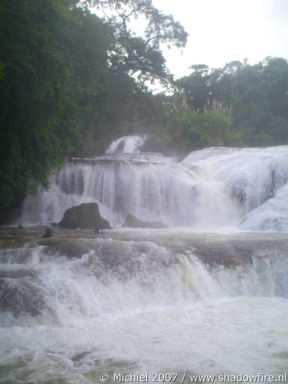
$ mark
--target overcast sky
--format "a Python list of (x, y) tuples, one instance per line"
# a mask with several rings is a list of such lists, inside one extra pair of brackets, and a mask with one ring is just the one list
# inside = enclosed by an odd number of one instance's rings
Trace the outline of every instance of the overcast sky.
[(246, 57), (251, 65), (269, 56), (274, 56), (288, 58), (288, 0), (152, 0), (155, 7), (168, 14), (173, 14), (175, 20), (180, 22), (189, 34), (187, 45), (182, 54), (179, 49), (163, 49), (169, 69), (177, 78), (189, 73), (188, 67), (194, 64), (205, 64), (213, 68), (220, 67), (233, 60), (242, 60)]

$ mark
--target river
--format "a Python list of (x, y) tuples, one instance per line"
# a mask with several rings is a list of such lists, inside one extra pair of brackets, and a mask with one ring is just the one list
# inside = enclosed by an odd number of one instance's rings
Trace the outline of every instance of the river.
[[(202, 382), (201, 375), (214, 375), (215, 380), (227, 375), (258, 375), (262, 381), (264, 375), (285, 375), (288, 365), (288, 280), (287, 192), (288, 168), (288, 147), (258, 149), (212, 148), (195, 152), (181, 160), (154, 154), (135, 153), (135, 142), (130, 140), (134, 153), (110, 153), (94, 159), (71, 159), (58, 173), (51, 176), (50, 187), (46, 190), (42, 189), (25, 200), (21, 216), (15, 224), (24, 224), (24, 229), (9, 228), (0, 230), (0, 383), (105, 383), (107, 373), (109, 382), (163, 382), (191, 383), (191, 375), (198, 375), (198, 382)], [(99, 204), (102, 215), (110, 221), (114, 229), (97, 234), (91, 230), (62, 230), (55, 228), (53, 238), (42, 238), (44, 223), (59, 221), (67, 207), (94, 200)], [(157, 220), (168, 226), (164, 229), (130, 229), (121, 227), (128, 212), (143, 220)], [(243, 382), (253, 381), (253, 376), (241, 378)]]

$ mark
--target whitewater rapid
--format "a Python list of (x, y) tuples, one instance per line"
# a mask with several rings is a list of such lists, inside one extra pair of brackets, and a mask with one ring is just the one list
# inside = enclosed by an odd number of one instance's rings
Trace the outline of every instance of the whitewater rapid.
[(1, 236), (3, 242), (0, 253), (0, 383), (53, 383), (86, 384), (99, 383), (101, 373), (141, 374), (160, 372), (175, 372), (182, 378), (184, 372), (200, 375), (242, 374), (249, 375), (261, 373), (275, 375), (286, 373), (288, 364), (287, 305), (288, 240), (285, 234), (198, 234), (188, 231), (164, 230), (112, 230), (101, 236), (95, 236), (94, 232), (72, 233), (68, 231), (56, 232), (53, 239), (43, 239), (35, 232), (29, 242), (4, 243), (13, 232)]
[(261, 148), (209, 148), (193, 152), (182, 160), (162, 156), (161, 154), (139, 153), (143, 140), (136, 136), (120, 138), (112, 143), (104, 156), (88, 159), (70, 159), (59, 172), (51, 175), (49, 189), (39, 188), (36, 194), (28, 196), (24, 202), (18, 224), (29, 225), (60, 222), (66, 209), (84, 202), (98, 202), (102, 216), (109, 220), (113, 227), (122, 227), (127, 215), (131, 214), (144, 221), (157, 221), (172, 227), (191, 227), (197, 230), (229, 229), (255, 231), (288, 231), (288, 146)]

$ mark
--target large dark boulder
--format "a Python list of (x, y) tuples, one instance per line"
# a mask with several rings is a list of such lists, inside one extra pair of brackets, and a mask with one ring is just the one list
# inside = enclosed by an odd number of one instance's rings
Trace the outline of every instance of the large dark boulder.
[(66, 210), (62, 219), (58, 225), (63, 228), (70, 229), (76, 229), (78, 228), (83, 229), (93, 229), (97, 231), (104, 229), (110, 229), (111, 227), (108, 221), (102, 218), (99, 212), (99, 208), (97, 203), (83, 203), (83, 204), (70, 208)]
[(164, 224), (160, 222), (154, 221), (156, 222), (143, 221), (139, 219), (131, 214), (128, 214), (126, 218), (126, 220), (123, 226), (125, 227), (136, 228), (152, 228), (157, 229), (162, 228), (166, 228), (168, 227)]

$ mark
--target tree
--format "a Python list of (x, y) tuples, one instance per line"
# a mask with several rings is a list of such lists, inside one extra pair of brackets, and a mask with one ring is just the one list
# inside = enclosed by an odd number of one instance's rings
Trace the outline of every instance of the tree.
[(192, 66), (193, 71), (190, 76), (183, 77), (177, 81), (178, 93), (163, 101), (162, 120), (157, 121), (150, 132), (150, 141), (152, 148), (155, 142), (158, 150), (162, 148), (177, 151), (189, 151), (194, 148), (213, 145), (235, 145), (262, 146), (283, 144), (288, 142), (288, 64), (285, 59), (277, 58), (267, 58), (261, 62), (252, 66), (245, 62), (234, 61), (225, 65), (223, 68), (211, 69), (202, 64)]
[[(74, 47), (73, 33), (78, 33), (78, 43), (81, 35), (84, 41), (87, 33), (82, 26), (88, 16), (83, 9), (70, 11), (71, 3), (52, 0), (44, 0), (40, 2), (29, 1), (21, 2), (14, 0), (2, 0), (0, 19), (1, 30), (0, 35), (0, 59), (4, 66), (4, 73), (0, 82), (0, 96), (1, 100), (0, 111), (0, 158), (1, 162), (0, 183), (0, 192), (1, 212), (7, 211), (17, 204), (34, 184), (40, 182), (45, 183), (50, 170), (61, 164), (64, 158), (76, 148), (81, 134), (82, 122), (85, 111), (81, 104), (85, 94), (89, 94), (92, 86), (95, 94), (100, 87), (96, 85), (100, 68), (106, 68), (107, 53), (109, 43), (103, 37), (103, 32), (86, 53), (84, 68), (80, 67), (82, 58), (77, 55), (82, 46)], [(103, 22), (94, 15), (93, 19), (94, 37), (97, 39), (97, 29), (105, 29)], [(91, 85), (84, 76), (93, 68), (94, 77)], [(92, 65), (88, 68), (89, 56), (93, 56)]]
[[(165, 60), (160, 49), (162, 44), (168, 44), (168, 46), (184, 47), (186, 43), (188, 34), (184, 29), (182, 25), (174, 20), (173, 16), (164, 14), (154, 7), (151, 0), (87, 0), (85, 5), (95, 6), (105, 18), (108, 23), (113, 26), (114, 35), (113, 38), (117, 43), (113, 52), (111, 52), (111, 65), (116, 69), (124, 70), (128, 73), (137, 77), (140, 82), (160, 80), (163, 84), (169, 83), (172, 79), (167, 70), (165, 64)], [(146, 19), (146, 25), (143, 37), (135, 37), (131, 28), (131, 22), (142, 16)]]
[(206, 108), (212, 93), (209, 70), (208, 66), (202, 64), (197, 65), (193, 65), (189, 68), (194, 69), (191, 75), (183, 78), (177, 81), (177, 85), (182, 88), (186, 97), (187, 103), (193, 108), (197, 110), (202, 111)]

